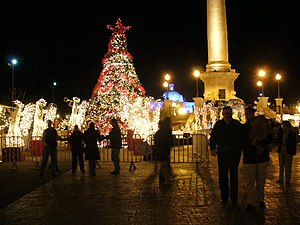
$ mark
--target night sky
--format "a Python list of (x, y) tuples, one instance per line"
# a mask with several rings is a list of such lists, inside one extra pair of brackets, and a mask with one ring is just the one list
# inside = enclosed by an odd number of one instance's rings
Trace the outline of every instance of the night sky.
[[(157, 98), (161, 96), (164, 90), (162, 86), (164, 73), (169, 73), (177, 91), (184, 95), (189, 102), (195, 94), (196, 90), (192, 72), (195, 67), (201, 67), (203, 72), (207, 63), (206, 6), (206, 0), (172, 1), (168, 0), (154, 1), (107, 1), (103, 0), (94, 2), (102, 2), (93, 4), (86, 1), (29, 1), (0, 0), (0, 104), (4, 102), (5, 97), (10, 96), (11, 80), (11, 68), (6, 64), (15, 56), (19, 61), (15, 71), (15, 87), (26, 92), (25, 99), (35, 101), (42, 97), (51, 103), (53, 91), (52, 86), (53, 80), (59, 84), (55, 87), (55, 101), (59, 106), (68, 108), (67, 104), (63, 102), (63, 97), (71, 98), (75, 96), (85, 100), (89, 99), (102, 69), (102, 60), (106, 52), (111, 32), (105, 26), (109, 24), (114, 24), (120, 16), (124, 25), (133, 26), (130, 30), (126, 32), (129, 52), (134, 56), (133, 61), (138, 76), (148, 95)], [(285, 104), (292, 104), (300, 100), (299, 55), (300, 46), (299, 39), (299, 14), (298, 9), (291, 1), (281, 0), (252, 0), (250, 1), (226, 1), (229, 50), (229, 62), (240, 75), (235, 82), (237, 97), (241, 98), (247, 103), (253, 102), (258, 95), (258, 88), (255, 83), (259, 80), (257, 73), (258, 69), (263, 68), (267, 71), (264, 87), (265, 95), (270, 97), (270, 101), (275, 102), (274, 98), (277, 97), (277, 83), (274, 78), (277, 72), (283, 77), (280, 83), (281, 94)], [(203, 95), (203, 83), (199, 82), (200, 95)]]

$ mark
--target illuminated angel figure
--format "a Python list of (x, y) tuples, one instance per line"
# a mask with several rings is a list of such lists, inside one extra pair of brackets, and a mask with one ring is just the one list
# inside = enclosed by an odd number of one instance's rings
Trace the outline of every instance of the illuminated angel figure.
[(48, 120), (53, 121), (54, 121), (55, 117), (56, 119), (57, 108), (56, 104), (52, 103), (51, 103), (46, 107), (48, 108), (44, 109), (44, 117), (43, 121), (45, 121), (42, 123), (47, 124), (47, 122)]
[(46, 126), (43, 120), (44, 114), (44, 109), (47, 103), (43, 98), (36, 102), (36, 106), (34, 118), (33, 132), (32, 135), (34, 137), (41, 137), (44, 130)]
[(86, 100), (83, 100), (79, 106), (78, 105), (77, 121), (76, 123), (78, 126), (80, 130), (82, 126), (85, 118), (86, 114), (89, 104)]
[(70, 117), (69, 126), (71, 128), (72, 128), (76, 125), (77, 121), (78, 107), (80, 102), (80, 98), (77, 97), (73, 97), (72, 104), (73, 102), (72, 107), (72, 112)]
[(21, 130), (20, 128), (20, 124), (21, 114), (24, 107), (24, 105), (21, 101), (17, 100), (15, 100), (14, 103), (17, 107), (17, 110), (14, 111), (11, 118), (11, 123), (10, 123), (8, 132), (6, 136), (6, 146), (9, 147), (17, 147), (24, 146), (24, 141), (22, 138)]

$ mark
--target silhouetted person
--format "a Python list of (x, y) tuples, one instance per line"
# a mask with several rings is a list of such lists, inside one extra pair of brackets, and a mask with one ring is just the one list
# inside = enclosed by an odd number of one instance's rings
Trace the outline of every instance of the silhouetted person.
[[(225, 106), (222, 111), (223, 119), (217, 121), (214, 126), (211, 133), (210, 144), (210, 148), (213, 156), (217, 155), (218, 162), (219, 180), (219, 185), (221, 193), (221, 200), (222, 204), (227, 204), (229, 196), (230, 196), (232, 203), (236, 204), (238, 200), (238, 170), (241, 154), (241, 150), (242, 126), (240, 122), (232, 118), (232, 110), (230, 106)], [(228, 172), (230, 175), (230, 187), (229, 185), (229, 181)]]
[(282, 123), (282, 127), (278, 129), (277, 143), (278, 147), (279, 165), (279, 178), (276, 183), (283, 183), (284, 177), (285, 174), (285, 181), (288, 186), (290, 183), (292, 171), (292, 166), (293, 156), (296, 155), (297, 145), (297, 132), (294, 131), (293, 127), (289, 121), (283, 121)]
[(83, 133), (79, 130), (78, 125), (75, 125), (72, 133), (69, 140), (71, 146), (72, 160), (72, 174), (75, 174), (77, 169), (77, 162), (79, 162), (80, 169), (81, 173), (85, 174), (84, 164), (83, 157), (84, 150), (83, 145)]
[(257, 200), (260, 207), (265, 208), (264, 197), (264, 190), (265, 182), (267, 174), (267, 166), (270, 159), (269, 154), (270, 149), (270, 145), (272, 141), (272, 129), (270, 124), (268, 120), (263, 116), (255, 116), (256, 109), (250, 107), (245, 109), (246, 123), (243, 125), (244, 129), (243, 160), (244, 164), (244, 171), (246, 186), (246, 192), (247, 196), (246, 201), (246, 210), (250, 210), (254, 209), (254, 206)]
[(50, 154), (51, 162), (51, 166), (52, 176), (57, 176), (57, 143), (58, 135), (56, 129), (52, 127), (52, 121), (48, 120), (47, 122), (48, 128), (45, 129), (43, 133), (42, 139), (44, 146), (44, 151), (42, 159), (41, 167), (40, 168), (40, 172), (39, 176), (43, 176), (46, 168), (49, 156)]
[(100, 135), (99, 131), (95, 129), (95, 126), (93, 122), (91, 122), (88, 129), (84, 132), (84, 141), (86, 145), (85, 148), (85, 159), (89, 161), (89, 171), (91, 176), (95, 176), (96, 174), (96, 160), (100, 160), (100, 156), (98, 146), (98, 140), (99, 142), (101, 141), (105, 138), (104, 137)]
[(172, 136), (171, 121), (170, 117), (168, 117), (162, 121), (160, 121), (159, 126), (159, 130), (155, 133), (154, 138), (154, 146), (155, 152), (157, 159), (160, 163), (159, 172), (159, 184), (162, 184), (171, 185), (171, 175), (170, 158), (170, 154), (172, 143)]
[(122, 140), (120, 128), (119, 128), (117, 119), (112, 119), (111, 121), (112, 129), (109, 133), (108, 137), (106, 138), (110, 139), (110, 146), (112, 153), (111, 151), (111, 156), (114, 166), (114, 171), (110, 172), (112, 173), (110, 174), (117, 175), (120, 173), (120, 160), (119, 158), (120, 150), (122, 147)]

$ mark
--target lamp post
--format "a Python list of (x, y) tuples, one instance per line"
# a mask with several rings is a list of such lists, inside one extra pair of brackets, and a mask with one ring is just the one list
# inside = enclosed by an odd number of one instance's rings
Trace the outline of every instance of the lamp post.
[(169, 90), (169, 84), (166, 80), (163, 84), (163, 85), (166, 89), (167, 93), (166, 91), (166, 100), (170, 99), (169, 98), (168, 94)]
[(258, 74), (262, 79), (261, 86), (262, 92), (262, 96), (264, 96), (263, 82), (264, 77), (265, 75), (265, 71), (261, 69), (262, 70), (259, 70)]
[(278, 74), (276, 74), (275, 79), (277, 80), (277, 84), (278, 98), (280, 98), (280, 87), (279, 83), (281, 78), (281, 76), (278, 72)]
[(171, 78), (172, 77), (168, 74), (167, 73), (164, 77), (165, 81), (163, 84), (163, 86), (167, 88), (166, 99), (167, 100), (169, 100), (169, 82)]
[(279, 73), (275, 75), (275, 79), (277, 80), (277, 88), (278, 96), (279, 97), (275, 98), (276, 104), (276, 112), (281, 115), (281, 120), (282, 118), (282, 106), (283, 98), (280, 97), (280, 85), (279, 83), (281, 79), (281, 75)]
[(54, 95), (55, 86), (58, 84), (55, 82), (53, 82), (53, 87), (52, 85), (53, 89), (53, 103), (55, 103), (55, 93)]
[(196, 97), (199, 97), (198, 83), (198, 79), (200, 75), (200, 72), (197, 70), (195, 70), (193, 74), (196, 79)]
[(12, 59), (10, 64), (9, 62), (8, 64), (12, 69), (12, 85), (11, 96), (12, 104), (13, 106), (14, 96), (14, 73), (15, 65), (17, 64), (17, 60), (16, 59)]
[(257, 84), (257, 85), (259, 88), (259, 96), (262, 96), (263, 95), (261, 91), (260, 92), (260, 87), (264, 86), (263, 85), (262, 81), (258, 81)]
[(168, 74), (166, 74), (164, 78), (165, 78), (166, 81), (169, 81), (171, 78), (172, 77)]

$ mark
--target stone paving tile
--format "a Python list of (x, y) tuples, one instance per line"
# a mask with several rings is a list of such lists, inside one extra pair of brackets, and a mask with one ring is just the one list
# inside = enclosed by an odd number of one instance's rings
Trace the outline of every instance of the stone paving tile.
[(290, 187), (276, 183), (278, 172), (278, 162), (276, 153), (272, 153), (272, 161), (269, 166), (269, 173), (266, 188), (266, 201), (267, 209), (263, 210), (257, 207), (251, 212), (245, 211), (245, 186), (243, 180), (243, 167), (241, 163), (240, 172), (239, 205), (235, 207), (230, 202), (225, 208), (220, 202), (220, 195), (218, 185), (216, 159), (211, 157), (211, 163), (209, 168), (201, 168), (196, 173), (195, 164), (172, 164), (175, 175), (172, 187), (159, 186), (155, 163), (149, 162), (143, 162), (136, 164), (137, 168), (135, 172), (128, 172), (129, 164), (122, 164), (123, 169), (118, 177), (108, 174), (112, 169), (112, 163), (103, 163), (97, 171), (96, 177), (78, 174), (74, 177), (68, 172), (31, 192), (15, 202), (0, 210), (0, 225), (33, 225), (37, 224), (50, 225), (113, 224), (124, 225), (131, 224), (156, 225), (161, 224), (166, 225), (170, 224), (174, 225), (185, 224), (225, 225), (272, 224), (285, 225), (300, 224), (300, 216), (298, 212), (300, 208), (300, 158), (298, 154), (294, 159), (292, 183)]

